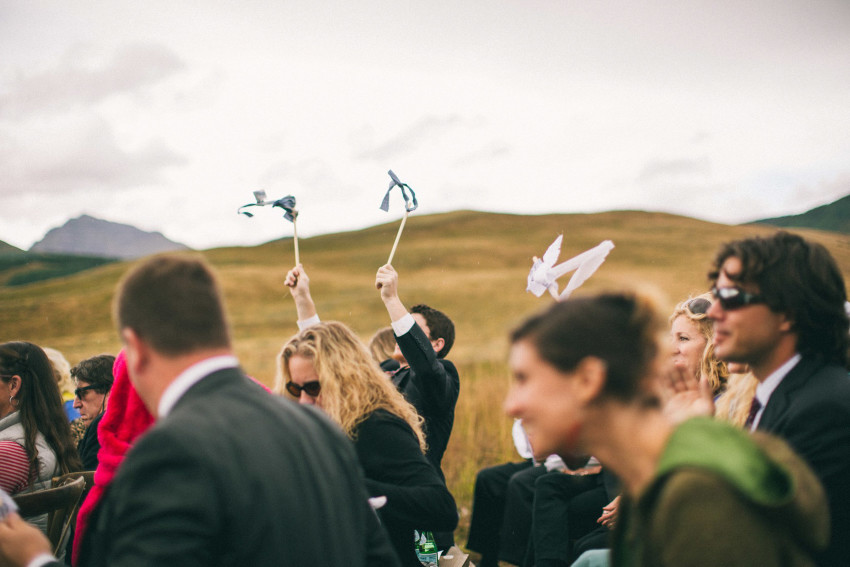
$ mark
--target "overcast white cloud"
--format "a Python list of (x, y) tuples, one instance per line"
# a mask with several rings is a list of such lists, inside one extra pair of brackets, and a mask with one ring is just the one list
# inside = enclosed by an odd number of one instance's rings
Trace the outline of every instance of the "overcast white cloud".
[(850, 194), (850, 4), (845, 1), (760, 0), (744, 3), (728, 0), (636, 3), (559, 0), (402, 3), (396, 1), (283, 3), (265, 0), (250, 3), (87, 0), (71, 3), (4, 3), (0, 4), (0, 202), (0, 239), (27, 248), (52, 227), (82, 213), (155, 230), (195, 247), (256, 243), (290, 233), (291, 226), (270, 213), (247, 220), (234, 214), (261, 187), (273, 197), (294, 193), (300, 206), (299, 233), (309, 236), (399, 219), (402, 207), (396, 202), (389, 215), (378, 210), (391, 168), (416, 190), (422, 213), (468, 208), (526, 213), (581, 212), (628, 208), (664, 210), (728, 223), (799, 212)]

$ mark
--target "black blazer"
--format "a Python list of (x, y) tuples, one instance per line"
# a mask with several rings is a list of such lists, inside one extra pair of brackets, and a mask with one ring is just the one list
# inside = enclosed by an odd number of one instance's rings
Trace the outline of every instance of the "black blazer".
[(784, 438), (800, 456), (804, 458), (819, 477), (825, 489), (829, 503), (831, 520), (831, 541), (827, 550), (817, 558), (819, 565), (847, 565), (850, 560), (850, 377), (847, 370), (837, 365), (828, 365), (812, 358), (803, 358), (785, 377), (770, 397), (757, 428)]
[(170, 413), (141, 438), (127, 456), (90, 525), (81, 549), (83, 566), (228, 566), (295, 565), (299, 566), (398, 565), (398, 561), (374, 512), (369, 508), (362, 472), (350, 441), (319, 412), (265, 392), (234, 368), (212, 373), (187, 391)]
[(366, 478), (366, 486), (371, 496), (387, 496), (386, 505), (379, 510), (379, 515), (403, 567), (422, 567), (414, 552), (413, 539), (413, 529), (429, 531), (453, 531), (458, 521), (457, 507), (454, 500), (438, 473), (421, 452), (415, 433), (404, 420), (380, 408), (370, 414), (368, 418), (357, 426), (354, 437), (356, 450)]
[(453, 426), (455, 407), (458, 398), (460, 386), (458, 373), (453, 363), (437, 357), (431, 344), (424, 332), (418, 325), (414, 324), (410, 331), (396, 338), (399, 348), (410, 366), (400, 369), (393, 377), (393, 382), (424, 420), (424, 426), (428, 447), (426, 455), (430, 461), (441, 474), (441, 460), (448, 444)]

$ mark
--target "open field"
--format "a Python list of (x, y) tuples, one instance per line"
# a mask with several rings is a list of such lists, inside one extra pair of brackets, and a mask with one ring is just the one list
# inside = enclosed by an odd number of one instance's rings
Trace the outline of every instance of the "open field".
[[(410, 218), (393, 262), (400, 275), (400, 295), (407, 305), (424, 302), (445, 311), (457, 324), (457, 341), (449, 358), (459, 364), (461, 391), (453, 436), (444, 460), (447, 481), (463, 513), (458, 542), (465, 543), (474, 474), (480, 467), (514, 458), (509, 420), (500, 409), (510, 381), (504, 362), (507, 332), (521, 319), (552, 301), (548, 295), (539, 299), (524, 291), (532, 256), (541, 255), (556, 236), (563, 232), (562, 261), (609, 238), (617, 245), (603, 265), (576, 295), (606, 289), (640, 289), (655, 295), (662, 310), (669, 311), (677, 301), (706, 289), (706, 271), (721, 242), (775, 230), (764, 226), (728, 226), (660, 213), (614, 212), (586, 215), (514, 216), (463, 211)], [(116, 283), (128, 264), (118, 262), (60, 279), (13, 288), (0, 288), (0, 340), (27, 340), (63, 351), (71, 363), (100, 352), (115, 352), (121, 347), (110, 321), (110, 301)], [(275, 356), (283, 343), (296, 330), (294, 305), (281, 281), (294, 260), (291, 240), (281, 240), (255, 247), (216, 249), (202, 252), (221, 275), (237, 353), (248, 373), (269, 385), (275, 381)], [(359, 231), (301, 239), (301, 257), (310, 276), (312, 293), (322, 318), (346, 321), (364, 340), (389, 321), (374, 285), (375, 272), (386, 260), (399, 224), (395, 222)], [(825, 244), (838, 261), (846, 280), (850, 273), (850, 236), (816, 231), (794, 231)]]

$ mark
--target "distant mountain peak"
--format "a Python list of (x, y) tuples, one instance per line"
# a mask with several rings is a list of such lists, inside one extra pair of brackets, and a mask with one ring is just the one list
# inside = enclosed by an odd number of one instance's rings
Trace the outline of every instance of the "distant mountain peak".
[(170, 240), (158, 232), (146, 232), (130, 225), (112, 222), (83, 214), (78, 217), (69, 219), (63, 226), (51, 229), (42, 240), (36, 243), (30, 248), (31, 252), (79, 255), (109, 258), (132, 259), (166, 251), (187, 250), (187, 246)]

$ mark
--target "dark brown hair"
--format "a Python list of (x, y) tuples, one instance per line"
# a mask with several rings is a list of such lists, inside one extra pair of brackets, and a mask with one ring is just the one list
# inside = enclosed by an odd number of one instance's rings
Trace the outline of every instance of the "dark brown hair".
[(114, 365), (115, 357), (107, 354), (103, 354), (91, 357), (82, 361), (73, 367), (70, 371), (72, 378), (89, 383), (97, 393), (104, 394), (109, 392), (113, 384), (114, 379), (112, 370)]
[(154, 257), (138, 265), (123, 278), (116, 293), (114, 305), (114, 316), (119, 332), (125, 328), (130, 328), (157, 351), (166, 356), (175, 356), (212, 348), (229, 348), (230, 340), (222, 299), (213, 274), (205, 262), (198, 256), (168, 254)]
[[(57, 462), (63, 474), (80, 470), (82, 466), (73, 441), (67, 417), (63, 409), (63, 403), (56, 385), (53, 369), (44, 351), (36, 345), (28, 342), (8, 342), (0, 345), (0, 374), (9, 376), (18, 375), (21, 379), (20, 390), (15, 397), (25, 438), (24, 448), (29, 460), (31, 482), (37, 478), (39, 468), (36, 442), (37, 432), (41, 432), (47, 443), (54, 451)], [(10, 378), (2, 377), (3, 381), (8, 383)]]
[(658, 352), (658, 337), (664, 324), (649, 303), (632, 295), (620, 294), (602, 294), (597, 296), (572, 299), (558, 303), (525, 321), (511, 334), (511, 342), (528, 341), (534, 345), (542, 359), (562, 372), (573, 372), (584, 358), (594, 356), (606, 364), (606, 379), (602, 394), (625, 401), (646, 398), (645, 380), (651, 375), (653, 364)]
[(433, 340), (444, 339), (444, 347), (436, 354), (438, 358), (443, 358), (448, 354), (452, 347), (455, 339), (455, 330), (454, 325), (450, 318), (440, 311), (424, 304), (416, 304), (410, 310), (411, 313), (418, 313), (423, 316), (430, 331), (429, 339)]
[(725, 274), (736, 283), (751, 283), (757, 285), (768, 307), (774, 312), (786, 314), (793, 324), (793, 329), (797, 336), (797, 349), (802, 355), (820, 357), (826, 362), (847, 366), (850, 341), (850, 321), (845, 310), (847, 296), (843, 277), (834, 259), (825, 247), (782, 230), (769, 237), (755, 237), (731, 242), (722, 246), (714, 261), (714, 266), (708, 277), (713, 282), (717, 280), (724, 262), (733, 256), (741, 262), (742, 268), (739, 274)]

